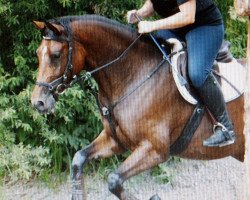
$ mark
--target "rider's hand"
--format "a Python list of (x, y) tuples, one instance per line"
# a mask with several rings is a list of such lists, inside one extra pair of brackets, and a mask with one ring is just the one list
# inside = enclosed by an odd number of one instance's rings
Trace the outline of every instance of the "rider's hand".
[(149, 33), (153, 31), (155, 31), (154, 22), (146, 21), (140, 21), (138, 24), (138, 32), (141, 33)]
[(137, 14), (137, 10), (130, 10), (132, 11), (128, 11), (127, 14), (127, 22), (131, 24), (137, 23), (138, 21), (138, 19), (134, 16)]

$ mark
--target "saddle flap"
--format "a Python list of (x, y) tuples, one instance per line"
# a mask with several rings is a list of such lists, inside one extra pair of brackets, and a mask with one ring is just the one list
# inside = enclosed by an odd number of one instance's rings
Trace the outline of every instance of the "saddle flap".
[(226, 102), (228, 102), (232, 101), (240, 96), (244, 93), (244, 91), (246, 80), (246, 67), (245, 67), (234, 58), (233, 58), (231, 62), (227, 63), (223, 63), (219, 62), (218, 64), (219, 68), (219, 74), (221, 74), (221, 88)]

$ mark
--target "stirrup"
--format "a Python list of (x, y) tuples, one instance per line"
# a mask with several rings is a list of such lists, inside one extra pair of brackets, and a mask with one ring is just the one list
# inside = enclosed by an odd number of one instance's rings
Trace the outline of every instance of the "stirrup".
[(221, 128), (222, 131), (227, 140), (229, 140), (233, 141), (235, 139), (231, 136), (233, 135), (229, 133), (232, 131), (230, 131), (222, 124), (218, 122), (216, 122), (213, 127), (213, 133), (215, 134), (216, 133), (216, 129), (219, 128)]
[(232, 144), (234, 144), (236, 140), (236, 136), (234, 132), (235, 131), (229, 131), (224, 125), (220, 123), (216, 123), (213, 128), (213, 135), (212, 135), (208, 138), (203, 141), (203, 146), (210, 147), (223, 147)]

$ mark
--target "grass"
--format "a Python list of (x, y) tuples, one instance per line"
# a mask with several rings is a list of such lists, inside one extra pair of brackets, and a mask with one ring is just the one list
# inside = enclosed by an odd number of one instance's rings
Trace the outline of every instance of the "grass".
[(152, 169), (150, 173), (156, 183), (163, 184), (171, 183), (171, 182), (173, 178), (176, 174), (177, 172), (175, 166), (182, 161), (181, 160), (179, 157), (172, 156), (167, 162), (160, 164)]

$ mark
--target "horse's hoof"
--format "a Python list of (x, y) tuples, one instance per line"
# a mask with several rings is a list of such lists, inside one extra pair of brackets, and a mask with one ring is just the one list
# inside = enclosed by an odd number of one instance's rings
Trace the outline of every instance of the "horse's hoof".
[(157, 194), (153, 196), (148, 200), (161, 200), (161, 199)]

